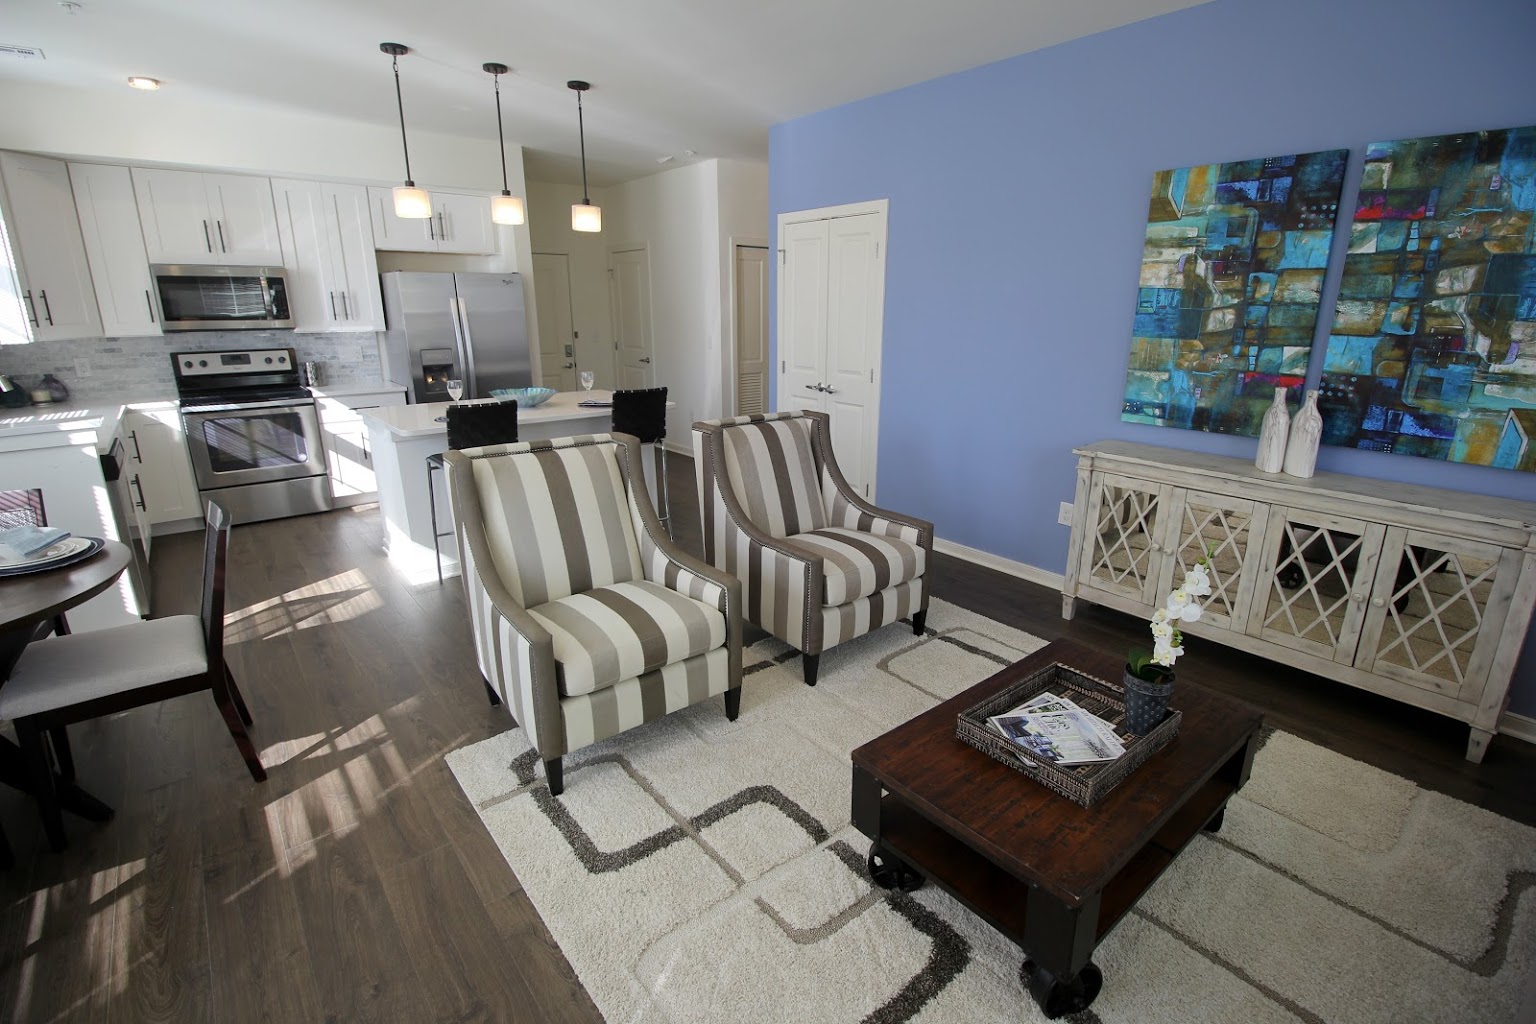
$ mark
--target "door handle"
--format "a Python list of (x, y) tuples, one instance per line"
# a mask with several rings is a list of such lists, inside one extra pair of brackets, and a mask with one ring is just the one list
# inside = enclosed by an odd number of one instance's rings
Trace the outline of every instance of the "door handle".
[(821, 385), (819, 384), (808, 384), (804, 385), (805, 388), (810, 390), (819, 391), (823, 390)]
[(639, 359), (638, 358), (637, 362), (645, 364), (650, 364), (652, 361), (650, 357), (643, 357)]
[(148, 309), (149, 319), (151, 323), (156, 323), (156, 317), (151, 297), (149, 290), (145, 289), (144, 293), (146, 298), (146, 304)]
[(226, 253), (228, 252), (226, 245), (222, 228), (222, 220), (216, 220), (216, 225), (220, 242), (220, 251)]
[(820, 389), (826, 394), (834, 394), (838, 393), (838, 389), (833, 388), (829, 386), (824, 386)]
[(205, 236), (205, 244), (210, 255), (213, 251), (213, 249), (207, 220), (203, 219), (202, 224)]
[(574, 362), (568, 362), (564, 363), (562, 368), (573, 369), (578, 365)]
[(46, 295), (46, 289), (41, 289), (39, 293), (44, 305), (45, 312), (45, 316), (50, 326), (55, 325), (51, 315), (51, 308)]

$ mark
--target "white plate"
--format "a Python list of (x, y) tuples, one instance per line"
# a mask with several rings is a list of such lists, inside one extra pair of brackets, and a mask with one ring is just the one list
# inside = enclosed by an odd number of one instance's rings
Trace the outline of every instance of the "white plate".
[(71, 536), (32, 556), (16, 560), (0, 560), (0, 570), (13, 570), (39, 566), (76, 555), (90, 547), (93, 539)]

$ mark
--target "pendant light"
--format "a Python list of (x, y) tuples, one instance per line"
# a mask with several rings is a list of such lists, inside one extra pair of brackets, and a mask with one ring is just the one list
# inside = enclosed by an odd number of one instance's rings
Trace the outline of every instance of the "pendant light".
[(403, 185), (393, 188), (394, 211), (397, 217), (409, 219), (426, 219), (432, 215), (430, 195), (426, 190), (416, 187), (411, 176), (398, 68), (398, 57), (410, 52), (409, 47), (398, 43), (387, 42), (379, 44), (381, 51), (392, 56), (396, 92), (405, 162), (406, 177)]
[(508, 187), (503, 126), (499, 94), (499, 77), (509, 71), (508, 65), (489, 61), (483, 65), (483, 70), (492, 75), (495, 86), (497, 120), (503, 182), (503, 189), (500, 195), (491, 199), (491, 218), (494, 223), (505, 225), (522, 225), (526, 218), (523, 200), (511, 194)]
[(584, 140), (584, 123), (581, 99), (581, 94), (592, 87), (586, 81), (572, 80), (567, 83), (569, 88), (576, 92), (578, 101), (578, 115), (581, 146), (581, 162), (583, 182), (583, 196), (581, 204), (573, 204), (571, 208), (572, 214), (571, 226), (573, 231), (592, 233), (601, 232), (601, 209), (591, 203), (588, 193)]

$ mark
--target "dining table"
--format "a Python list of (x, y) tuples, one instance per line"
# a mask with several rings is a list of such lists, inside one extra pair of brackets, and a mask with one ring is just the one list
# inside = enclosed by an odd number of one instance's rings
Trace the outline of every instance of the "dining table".
[[(128, 546), (108, 539), (101, 550), (89, 558), (64, 566), (24, 574), (0, 577), (0, 689), (44, 622), (55, 621), (62, 625), (66, 611), (110, 589), (128, 566), (132, 556)], [(91, 821), (109, 821), (114, 813), (112, 808), (77, 785), (73, 779), (56, 775), (55, 782), (60, 808)], [(33, 787), (19, 746), (0, 736), (0, 782), (32, 794)], [(0, 844), (0, 866), (9, 866), (10, 850)]]

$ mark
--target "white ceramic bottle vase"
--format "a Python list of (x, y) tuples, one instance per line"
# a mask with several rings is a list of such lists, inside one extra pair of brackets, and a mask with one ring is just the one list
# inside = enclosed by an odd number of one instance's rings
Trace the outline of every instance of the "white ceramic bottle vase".
[(1275, 387), (1274, 401), (1262, 419), (1261, 430), (1255, 464), (1260, 471), (1270, 473), (1279, 473), (1285, 465), (1288, 435), (1290, 430), (1290, 416), (1286, 404), (1286, 386)]
[(1320, 444), (1323, 422), (1317, 404), (1319, 393), (1315, 388), (1306, 392), (1305, 401), (1292, 420), (1284, 458), (1283, 471), (1288, 475), (1303, 478), (1311, 478), (1315, 472), (1315, 466)]

